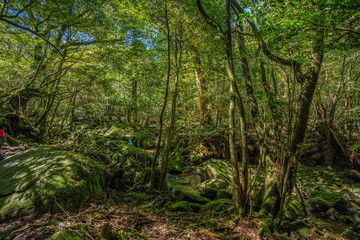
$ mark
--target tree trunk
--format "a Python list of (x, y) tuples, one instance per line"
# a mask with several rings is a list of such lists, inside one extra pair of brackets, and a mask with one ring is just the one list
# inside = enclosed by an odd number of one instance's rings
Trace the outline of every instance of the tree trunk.
[(159, 132), (158, 139), (156, 147), (156, 151), (153, 161), (152, 159), (151, 170), (150, 187), (154, 189), (155, 189), (160, 186), (155, 186), (156, 162), (159, 157), (160, 153), (161, 144), (162, 138), (162, 132), (163, 128), (164, 116), (167, 104), (168, 98), (169, 86), (171, 70), (171, 47), (170, 43), (171, 41), (170, 36), (170, 32), (168, 14), (167, 1), (165, 0), (164, 4), (165, 18), (167, 34), (167, 65), (167, 76), (165, 94), (163, 106), (160, 114), (159, 125)]
[(205, 79), (203, 68), (199, 54), (198, 50), (194, 45), (190, 45), (190, 50), (193, 60), (194, 64), (194, 68), (197, 86), (199, 93), (199, 100), (200, 120), (200, 124), (203, 126), (210, 124), (211, 120), (211, 116), (210, 107), (208, 101), (209, 98), (208, 95)]

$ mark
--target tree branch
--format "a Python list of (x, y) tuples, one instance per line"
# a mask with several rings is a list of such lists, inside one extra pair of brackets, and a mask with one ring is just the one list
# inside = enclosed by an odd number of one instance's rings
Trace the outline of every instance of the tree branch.
[(307, 22), (317, 27), (323, 27), (330, 28), (341, 31), (353, 33), (359, 35), (360, 35), (360, 32), (355, 31), (350, 29), (338, 28), (333, 26), (327, 25), (323, 25), (315, 23), (305, 19), (299, 18), (294, 18), (296, 19)]
[(201, 15), (202, 15), (207, 24), (208, 24), (218, 31), (222, 38), (225, 38), (225, 34), (223, 30), (222, 29), (219, 24), (218, 24), (213, 20), (209, 17), (203, 8), (201, 4), (200, 0), (196, 0), (196, 3)]
[(24, 30), (31, 33), (40, 38), (49, 44), (62, 56), (62, 54), (58, 48), (47, 39), (35, 31), (28, 28), (24, 26), (17, 24), (6, 19), (1, 16), (0, 17), (0, 21), (2, 21), (17, 28)]
[[(293, 68), (296, 76), (296, 80), (302, 84), (304, 81), (304, 77), (302, 73), (301, 64), (298, 62), (294, 60), (290, 59), (286, 59), (276, 55), (271, 52), (268, 48), (266, 43), (263, 39), (258, 30), (255, 24), (247, 19), (246, 19), (250, 26), (255, 36), (258, 40), (260, 42), (260, 46), (264, 54), (270, 59), (282, 65), (284, 65), (289, 66)], [(244, 11), (236, 1), (237, 0), (231, 0), (231, 2), (232, 6), (238, 17), (239, 19), (240, 15), (244, 13)]]

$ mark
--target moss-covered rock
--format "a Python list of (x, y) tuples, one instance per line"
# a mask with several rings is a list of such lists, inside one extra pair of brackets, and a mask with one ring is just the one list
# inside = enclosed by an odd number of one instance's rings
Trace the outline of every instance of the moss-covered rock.
[(202, 181), (203, 181), (216, 178), (221, 179), (230, 184), (232, 180), (232, 175), (230, 163), (227, 162), (223, 160), (219, 160), (213, 159), (203, 163), (199, 166), (198, 167), (196, 171), (200, 176)]
[(121, 138), (123, 135), (124, 134), (121, 129), (118, 128), (114, 126), (113, 126), (105, 132), (103, 136), (106, 137), (117, 138)]
[(189, 155), (189, 163), (192, 164), (196, 165), (201, 163), (202, 159), (202, 156), (197, 152), (191, 152)]
[(74, 231), (67, 230), (64, 230), (62, 231), (57, 232), (49, 239), (52, 240), (82, 240), (86, 239), (79, 233)]
[(228, 185), (228, 183), (222, 179), (211, 179), (203, 181), (199, 187), (200, 192), (207, 188), (213, 188), (217, 190), (223, 189), (227, 187)]
[(201, 209), (202, 212), (207, 211), (223, 212), (223, 211), (230, 210), (233, 206), (233, 201), (228, 199), (218, 199), (204, 205)]
[(213, 200), (216, 198), (218, 191), (217, 189), (210, 187), (208, 188), (201, 189), (203, 190), (200, 192), (200, 196), (206, 197), (207, 198)]
[(175, 195), (179, 197), (179, 199), (183, 201), (187, 201), (193, 203), (195, 203), (204, 204), (209, 202), (209, 199), (206, 198), (192, 193), (180, 190), (179, 190), (175, 192)]
[(358, 188), (343, 188), (339, 193), (344, 199), (350, 202), (352, 202), (358, 205), (360, 205), (360, 189)]
[(333, 190), (320, 188), (316, 191), (314, 191), (310, 192), (311, 199), (309, 200), (309, 204), (312, 210), (314, 211), (318, 211), (325, 212), (332, 207), (340, 211), (344, 211), (346, 210), (347, 202), (340, 194), (332, 191)]
[(220, 189), (217, 193), (217, 198), (220, 199), (232, 199), (233, 195), (233, 193), (228, 190), (224, 189)]
[(191, 209), (192, 207), (193, 212), (198, 213), (199, 213), (201, 209), (203, 206), (202, 204), (194, 203), (190, 203)]
[(190, 203), (187, 201), (178, 201), (180, 202), (176, 202), (170, 205), (167, 209), (168, 211), (173, 212), (179, 211), (184, 212), (193, 212), (193, 208), (192, 210)]
[(97, 162), (87, 157), (72, 152), (60, 151), (48, 146), (43, 146), (11, 157), (1, 162), (0, 163), (0, 221), (6, 218), (18, 217), (23, 215), (46, 212), (53, 208), (57, 211), (57, 206), (53, 200), (54, 200), (66, 210), (76, 210), (84, 200), (89, 199), (94, 195), (101, 193), (103, 190), (104, 183), (101, 170)]

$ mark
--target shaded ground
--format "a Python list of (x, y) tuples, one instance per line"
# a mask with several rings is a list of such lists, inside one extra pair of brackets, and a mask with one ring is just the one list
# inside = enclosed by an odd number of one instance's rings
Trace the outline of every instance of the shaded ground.
[(96, 239), (99, 235), (102, 227), (107, 221), (111, 224), (114, 236), (118, 239), (256, 239), (259, 227), (259, 224), (249, 219), (231, 225), (229, 219), (225, 218), (219, 218), (216, 220), (206, 221), (210, 217), (202, 214), (188, 213), (162, 213), (153, 209), (153, 203), (146, 203), (143, 198), (142, 203), (134, 201), (134, 196), (126, 195), (119, 195), (115, 198), (123, 200), (120, 202), (107, 205), (92, 203), (86, 208), (77, 213), (68, 214), (64, 212), (53, 215), (48, 214), (38, 217), (26, 217), (0, 225), (0, 239), (3, 239), (1, 232), (6, 233), (10, 236), (4, 239), (47, 239), (54, 233), (61, 230), (73, 230), (79, 232), (87, 239)]

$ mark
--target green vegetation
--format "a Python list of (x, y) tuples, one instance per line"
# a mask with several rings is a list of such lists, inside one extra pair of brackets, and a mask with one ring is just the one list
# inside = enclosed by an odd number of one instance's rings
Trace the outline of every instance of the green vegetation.
[(360, 14), (358, 1), (322, 0), (315, 1), (265, 0), (154, 0), (150, 1), (112, 0), (0, 0), (0, 239), (155, 239), (359, 239), (360, 216)]

